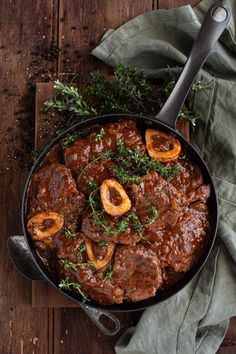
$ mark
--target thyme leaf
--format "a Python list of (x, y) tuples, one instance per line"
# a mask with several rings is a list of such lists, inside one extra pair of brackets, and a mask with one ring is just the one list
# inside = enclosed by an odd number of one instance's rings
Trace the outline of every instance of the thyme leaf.
[[(178, 173), (178, 168), (176, 164), (171, 167), (166, 167), (161, 163), (152, 159), (147, 155), (141, 152), (139, 148), (133, 149), (124, 146), (124, 143), (122, 139), (118, 139), (116, 143), (117, 149), (117, 153), (114, 159), (117, 165), (122, 167), (116, 167), (115, 172), (119, 178), (123, 168), (127, 174), (133, 176), (142, 176), (146, 174), (151, 171), (155, 171), (165, 178), (168, 179), (172, 178), (174, 175)], [(140, 181), (136, 178), (136, 182)], [(124, 175), (125, 180), (126, 175)]]
[(149, 206), (147, 210), (150, 216), (146, 223), (145, 222), (145, 226), (147, 226), (153, 223), (158, 216), (158, 212), (155, 206)]
[(76, 237), (79, 233), (78, 232), (76, 233), (68, 229), (65, 229), (64, 235), (66, 236), (64, 237), (71, 238)]
[(101, 141), (101, 140), (106, 133), (105, 132), (104, 128), (101, 128), (100, 132), (95, 136), (94, 140), (97, 142)]
[(111, 263), (107, 268), (107, 270), (104, 274), (104, 280), (110, 280), (112, 276), (113, 272), (113, 269)]
[(69, 277), (64, 278), (66, 279), (61, 279), (60, 283), (59, 284), (59, 288), (62, 289), (69, 290), (67, 291), (76, 290), (82, 297), (84, 302), (87, 301), (89, 301), (89, 299), (86, 293), (84, 293), (81, 289), (81, 285), (79, 283), (75, 282), (70, 282), (70, 281)]
[[(114, 71), (112, 79), (107, 79), (99, 70), (95, 71), (90, 74), (90, 82), (85, 88), (82, 84), (79, 88), (71, 84), (67, 85), (58, 80), (54, 83), (54, 91), (52, 95), (45, 103), (45, 111), (53, 109), (62, 114), (66, 125), (75, 123), (77, 119), (82, 120), (88, 117), (111, 113), (129, 113), (148, 116), (154, 116), (162, 106), (170, 92), (173, 88), (178, 78), (178, 74), (170, 68), (165, 76), (164, 83), (153, 82), (148, 79), (146, 73), (141, 69), (130, 66), (119, 64)], [(196, 92), (202, 91), (207, 93), (213, 86), (213, 82), (205, 82), (202, 80), (197, 80), (193, 85), (187, 100), (188, 111), (179, 119), (186, 119), (192, 123), (196, 120), (192, 102)]]
[(51, 109), (55, 109), (61, 113), (66, 111), (75, 114), (75, 115), (84, 117), (98, 114), (97, 113), (96, 110), (89, 105), (88, 104), (83, 96), (77, 87), (65, 85), (57, 79), (54, 84), (54, 93), (51, 98), (44, 103), (46, 112)]
[(103, 247), (107, 245), (107, 241), (106, 240), (102, 240), (98, 242), (98, 246), (101, 247)]
[(70, 269), (77, 270), (77, 268), (84, 269), (86, 264), (87, 263), (75, 263), (70, 261), (66, 259), (61, 259), (60, 261), (61, 267), (62, 265), (64, 269)]
[(62, 144), (62, 148), (65, 149), (67, 148), (74, 142), (78, 139), (78, 134), (76, 133), (72, 133), (74, 134), (71, 134), (67, 136), (65, 136), (67, 137), (63, 139)]

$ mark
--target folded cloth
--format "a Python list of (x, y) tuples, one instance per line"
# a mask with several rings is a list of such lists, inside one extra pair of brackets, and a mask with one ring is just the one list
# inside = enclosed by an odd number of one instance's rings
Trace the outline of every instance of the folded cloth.
[[(193, 106), (195, 111), (199, 113), (197, 124), (191, 135), (191, 141), (200, 152), (210, 169), (217, 189), (219, 200), (220, 216), (217, 239), (214, 249), (202, 271), (181, 291), (173, 297), (146, 310), (142, 316), (136, 328), (130, 328), (120, 339), (115, 348), (117, 354), (185, 354), (198, 353), (211, 354), (216, 352), (227, 330), (229, 318), (236, 315), (236, 40), (235, 36), (236, 10), (236, 0), (228, 0), (228, 4), (232, 10), (233, 18), (206, 62), (198, 77), (207, 82), (212, 82), (212, 90), (206, 93), (202, 91), (196, 94)], [(183, 66), (189, 53), (194, 39), (199, 31), (203, 17), (207, 10), (215, 1), (211, 0), (205, 0), (193, 9), (189, 6), (166, 11), (162, 10), (147, 12), (126, 23), (116, 30), (110, 30), (106, 33), (98, 47), (91, 53), (109, 65), (114, 66), (121, 62), (128, 65), (142, 67), (150, 77), (161, 77), (166, 70), (167, 65), (172, 67)]]

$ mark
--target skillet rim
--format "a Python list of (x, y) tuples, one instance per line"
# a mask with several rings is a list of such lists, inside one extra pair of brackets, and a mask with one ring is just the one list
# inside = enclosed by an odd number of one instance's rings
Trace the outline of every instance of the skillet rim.
[(95, 124), (102, 125), (114, 121), (130, 119), (136, 122), (140, 125), (159, 125), (158, 129), (161, 129), (176, 136), (185, 147), (198, 165), (203, 173), (204, 177), (211, 186), (210, 204), (212, 208), (212, 214), (211, 227), (203, 253), (197, 263), (175, 284), (170, 287), (158, 292), (155, 296), (138, 302), (126, 302), (119, 304), (106, 305), (100, 304), (92, 300), (86, 303), (87, 306), (112, 312), (129, 312), (143, 310), (148, 307), (152, 306), (168, 299), (176, 294), (180, 291), (201, 271), (207, 260), (214, 246), (218, 224), (218, 202), (215, 187), (209, 169), (197, 150), (176, 130), (164, 123), (153, 117), (149, 117), (132, 114), (108, 114), (100, 116), (92, 117), (76, 124), (59, 134), (48, 144), (44, 148), (36, 160), (31, 169), (27, 178), (23, 192), (21, 208), (21, 218), (24, 237), (36, 266), (48, 282), (52, 284), (55, 288), (66, 296), (78, 303), (83, 303), (80, 295), (60, 289), (52, 275), (48, 270), (46, 270), (41, 258), (38, 255), (32, 239), (28, 234), (26, 225), (27, 217), (27, 213), (28, 191), (32, 176), (40, 166), (47, 153), (68, 134)]

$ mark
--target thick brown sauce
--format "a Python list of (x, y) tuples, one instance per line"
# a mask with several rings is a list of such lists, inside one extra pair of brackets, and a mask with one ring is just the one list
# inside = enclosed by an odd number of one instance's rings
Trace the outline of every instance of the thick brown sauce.
[[(64, 151), (59, 144), (46, 156), (40, 168), (33, 176), (30, 187), (28, 205), (28, 219), (43, 211), (55, 211), (64, 216), (64, 227), (56, 234), (42, 241), (35, 240), (35, 247), (42, 258), (46, 260), (52, 273), (60, 280), (69, 277), (70, 282), (77, 282), (88, 296), (98, 302), (106, 304), (127, 301), (138, 301), (155, 295), (159, 288), (163, 289), (176, 283), (199, 259), (209, 230), (209, 219), (207, 201), (210, 194), (210, 188), (204, 184), (201, 170), (185, 156), (183, 151), (180, 158), (174, 162), (178, 167), (179, 172), (170, 180), (166, 180), (152, 171), (141, 177), (140, 182), (123, 185), (132, 203), (130, 213), (137, 216), (142, 226), (141, 232), (139, 225), (130, 216), (124, 224), (124, 219), (127, 215), (115, 218), (103, 212), (103, 225), (99, 225), (91, 214), (91, 209), (88, 205), (88, 197), (91, 191), (89, 182), (93, 182), (99, 187), (104, 179), (115, 179), (114, 163), (110, 157), (98, 160), (103, 152), (116, 150), (116, 140), (121, 138), (130, 149), (138, 148), (146, 154), (146, 147), (133, 121), (123, 121), (119, 123), (110, 123), (104, 127), (105, 134), (100, 141), (94, 140), (98, 132), (92, 132), (89, 136), (80, 138)], [(93, 240), (93, 253), (98, 262), (105, 258), (110, 243), (115, 243), (115, 250), (111, 259), (104, 268), (96, 270), (89, 260), (85, 245), (86, 239)], [(161, 136), (154, 136), (152, 142), (158, 151), (168, 151), (172, 146), (169, 140)], [(122, 204), (122, 198), (114, 188), (109, 188), (108, 199), (116, 206)], [(158, 216), (148, 223), (153, 216), (150, 212), (150, 207), (157, 211)], [(50, 228), (51, 221), (47, 220), (41, 224), (43, 229)], [(74, 268), (62, 266), (65, 261), (74, 263)], [(124, 225), (120, 230), (122, 219)], [(108, 234), (108, 228), (113, 231)]]
[(154, 135), (151, 139), (153, 148), (157, 151), (163, 152), (171, 150), (173, 147), (173, 143), (167, 138), (163, 136)]
[(122, 198), (117, 190), (113, 187), (109, 187), (108, 190), (107, 195), (108, 193), (108, 199), (111, 203), (112, 204), (116, 206), (120, 205), (122, 202)]

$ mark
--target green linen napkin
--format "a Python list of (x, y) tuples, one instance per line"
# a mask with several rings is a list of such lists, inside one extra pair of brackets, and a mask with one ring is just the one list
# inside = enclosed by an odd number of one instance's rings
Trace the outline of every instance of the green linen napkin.
[[(197, 147), (210, 169), (213, 175), (219, 198), (220, 218), (216, 245), (201, 273), (197, 276), (181, 291), (171, 298), (146, 310), (142, 316), (136, 328), (131, 328), (121, 337), (116, 346), (116, 354), (187, 354), (196, 353), (211, 354), (216, 352), (226, 332), (229, 318), (236, 315), (236, 36), (235, 30), (236, 16), (236, 0), (227, 0), (233, 14), (233, 18), (212, 52), (198, 77), (212, 84), (213, 88), (209, 93), (199, 92), (194, 98), (194, 109), (201, 115), (191, 136), (191, 142)], [(193, 10), (190, 6), (169, 10), (161, 10), (144, 13), (115, 30), (110, 30), (106, 33), (98, 47), (91, 53), (109, 65), (114, 66), (121, 62), (126, 64), (144, 68), (150, 77), (161, 77), (166, 70), (167, 65), (174, 67), (183, 65), (200, 28), (200, 24), (207, 10), (216, 1), (210, 0), (205, 0)]]

